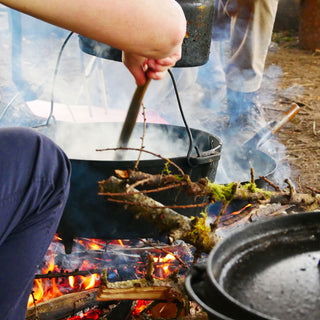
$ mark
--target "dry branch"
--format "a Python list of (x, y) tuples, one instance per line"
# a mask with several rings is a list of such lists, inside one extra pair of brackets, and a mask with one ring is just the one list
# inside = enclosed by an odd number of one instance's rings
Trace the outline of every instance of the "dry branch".
[[(155, 187), (154, 192), (158, 191), (158, 189), (171, 184), (180, 189), (191, 197), (195, 197), (204, 196), (209, 198), (211, 202), (222, 201), (230, 202), (232, 200), (245, 200), (251, 203), (261, 202), (266, 203), (279, 203), (283, 205), (292, 204), (296, 206), (299, 211), (310, 211), (319, 208), (320, 204), (320, 194), (312, 193), (314, 194), (296, 193), (288, 178), (286, 182), (288, 185), (288, 189), (282, 191), (280, 188), (270, 182), (270, 185), (276, 189), (276, 191), (268, 191), (258, 188), (252, 182), (245, 185), (233, 183), (226, 185), (219, 185), (211, 182), (203, 178), (197, 182), (191, 182), (187, 174), (183, 177), (172, 175), (153, 175), (127, 170), (125, 171), (117, 171), (116, 173), (121, 172), (120, 177), (125, 180), (112, 181), (120, 184), (124, 182), (127, 184), (132, 184), (142, 180), (147, 184)], [(151, 192), (150, 190), (132, 191), (130, 187), (118, 191), (112, 190), (113, 186), (110, 187), (108, 180), (105, 180), (100, 183), (100, 195), (116, 198), (121, 195), (123, 201), (130, 198), (129, 203), (137, 205), (138, 201), (134, 202), (132, 195)], [(268, 178), (264, 180), (268, 183)]]

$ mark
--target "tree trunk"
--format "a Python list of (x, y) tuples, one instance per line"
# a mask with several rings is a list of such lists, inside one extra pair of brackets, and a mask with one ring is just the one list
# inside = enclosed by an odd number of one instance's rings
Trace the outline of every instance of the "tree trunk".
[(309, 50), (313, 50), (320, 49), (320, 0), (301, 0), (300, 11), (300, 19), (299, 40), (301, 48)]

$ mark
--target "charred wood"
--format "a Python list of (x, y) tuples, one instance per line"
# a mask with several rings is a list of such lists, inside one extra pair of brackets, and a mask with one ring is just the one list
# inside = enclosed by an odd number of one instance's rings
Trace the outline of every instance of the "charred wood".
[(104, 270), (100, 269), (89, 269), (91, 270), (78, 271), (68, 272), (70, 271), (60, 272), (49, 272), (45, 274), (36, 274), (34, 278), (37, 279), (49, 279), (65, 277), (65, 278), (71, 276), (85, 276), (95, 274), (102, 274), (100, 273)]
[(129, 301), (123, 300), (125, 301), (120, 301), (117, 305), (112, 308), (110, 312), (97, 319), (98, 320), (127, 320), (132, 312), (134, 305), (133, 301)]

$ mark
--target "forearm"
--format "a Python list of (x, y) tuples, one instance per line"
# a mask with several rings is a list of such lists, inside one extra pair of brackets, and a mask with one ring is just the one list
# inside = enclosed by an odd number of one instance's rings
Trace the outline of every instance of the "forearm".
[(3, 0), (1, 3), (12, 8), (47, 22), (83, 35), (90, 38), (110, 45), (122, 50), (155, 59), (160, 59), (171, 55), (176, 52), (177, 48), (180, 46), (186, 30), (186, 21), (181, 7), (173, 0), (102, 0), (34, 0), (30, 1), (20, 0)]

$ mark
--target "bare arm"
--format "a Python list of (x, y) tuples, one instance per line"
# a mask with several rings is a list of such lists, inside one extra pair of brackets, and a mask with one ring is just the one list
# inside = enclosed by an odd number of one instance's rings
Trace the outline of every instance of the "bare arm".
[[(22, 0), (2, 0), (1, 3), (12, 8), (47, 22), (83, 35), (89, 38), (108, 44), (126, 52), (127, 56), (125, 64), (138, 80), (134, 73), (137, 66), (129, 64), (139, 64), (146, 72), (147, 58), (155, 61), (172, 57), (180, 58), (182, 41), (186, 31), (186, 22), (182, 9), (176, 1), (172, 0), (34, 0), (30, 1)], [(159, 72), (163, 72), (163, 67), (159, 68)]]

